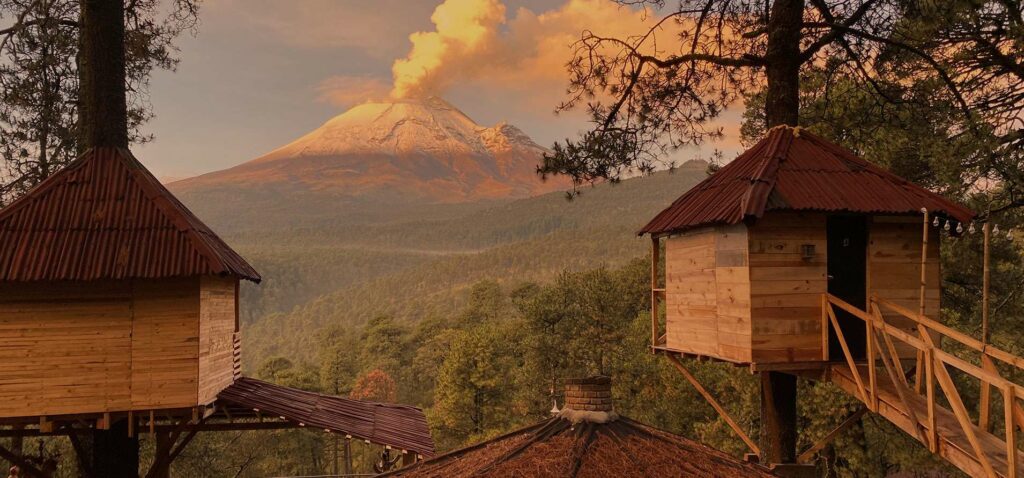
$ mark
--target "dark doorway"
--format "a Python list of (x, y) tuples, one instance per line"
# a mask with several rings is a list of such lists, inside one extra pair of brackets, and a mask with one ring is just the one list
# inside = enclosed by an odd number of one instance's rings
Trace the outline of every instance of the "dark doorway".
[[(831, 294), (862, 310), (866, 307), (867, 218), (862, 216), (834, 216), (827, 219), (827, 267), (828, 281), (827, 290)], [(862, 320), (843, 310), (834, 308), (841, 330), (854, 359), (864, 359), (866, 354), (866, 325)], [(845, 360), (839, 340), (834, 330), (830, 328), (829, 343), (830, 360), (837, 361)]]

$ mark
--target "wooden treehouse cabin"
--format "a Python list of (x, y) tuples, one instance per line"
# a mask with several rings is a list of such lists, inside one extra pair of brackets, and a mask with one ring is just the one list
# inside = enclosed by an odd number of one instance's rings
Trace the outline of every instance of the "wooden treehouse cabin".
[[(668, 357), (758, 455), (760, 450), (686, 369), (682, 358), (708, 359), (746, 366), (753, 372), (785, 373), (832, 382), (863, 402), (864, 407), (820, 443), (803, 452), (798, 460), (808, 462), (825, 443), (869, 411), (882, 415), (948, 461), (973, 476), (1021, 476), (1015, 435), (1024, 422), (1020, 402), (1024, 389), (1003, 377), (1006, 372), (1024, 368), (1024, 360), (944, 325), (939, 318), (941, 283), (938, 245), (943, 234), (956, 235), (969, 228), (974, 212), (898, 177), (840, 147), (798, 128), (776, 127), (745, 153), (687, 192), (649, 222), (640, 232), (652, 236), (652, 348)], [(981, 383), (983, 399), (976, 409), (968, 411), (949, 372), (953, 369)], [(992, 401), (997, 401), (1005, 416), (993, 417)]]
[[(240, 280), (260, 282), (260, 275), (183, 205), (125, 149), (95, 147), (0, 212), (0, 425), (0, 436), (69, 435), (78, 448), (76, 436), (89, 430), (108, 430), (113, 423), (127, 423), (126, 434), (158, 433), (157, 460), (148, 476), (166, 476), (168, 465), (197, 431), (311, 426), (401, 450), (413, 457), (432, 454), (432, 444), (422, 411), (411, 407), (371, 404), (294, 390), (241, 377), (238, 292)], [(24, 474), (42, 476), (47, 472), (1, 448), (0, 456), (21, 465)]]

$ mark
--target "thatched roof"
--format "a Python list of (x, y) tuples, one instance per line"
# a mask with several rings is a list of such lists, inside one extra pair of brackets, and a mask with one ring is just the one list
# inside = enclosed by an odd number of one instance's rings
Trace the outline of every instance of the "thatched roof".
[(764, 468), (741, 460), (691, 440), (624, 418), (604, 423), (587, 422), (573, 423), (570, 419), (557, 417), (488, 441), (442, 455), (427, 461), (380, 476), (409, 478), (514, 477), (560, 478), (564, 477), (593, 478), (672, 477), (765, 478), (774, 476)]

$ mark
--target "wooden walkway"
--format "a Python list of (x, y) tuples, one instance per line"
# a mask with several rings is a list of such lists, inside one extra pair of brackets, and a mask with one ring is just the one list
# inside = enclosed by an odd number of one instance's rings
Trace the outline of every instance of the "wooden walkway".
[[(928, 436), (929, 432), (927, 399), (908, 388), (907, 397), (914, 414), (908, 413), (889, 377), (879, 377), (878, 386), (878, 406), (877, 413), (913, 437), (919, 433)], [(935, 410), (938, 445), (937, 453), (943, 458), (956, 466), (969, 475), (976, 477), (986, 477), (986, 470), (975, 457), (968, 437), (961, 427), (954, 413), (943, 407), (936, 406)], [(999, 477), (1006, 477), (1007, 463), (1007, 446), (1003, 439), (985, 431), (972, 424), (973, 430), (981, 444), (994, 470)], [(847, 364), (832, 366), (829, 372), (829, 380), (853, 396), (858, 396), (858, 389)], [(858, 365), (861, 376), (867, 376), (867, 365)], [(1024, 463), (1024, 453), (1017, 452), (1017, 463)], [(1018, 469), (1016, 476), (1024, 478), (1024, 472)], [(928, 442), (922, 442), (927, 448)]]
[[(1017, 446), (1018, 430), (1024, 430), (1024, 410), (1019, 403), (1024, 397), (1024, 388), (1002, 377), (1000, 367), (1024, 371), (1024, 359), (990, 346), (937, 322), (882, 299), (872, 298), (867, 313), (827, 294), (823, 299), (823, 331), (826, 338), (830, 328), (838, 336), (842, 351), (831, 351), (843, 361), (830, 365), (826, 379), (863, 402), (866, 409), (876, 413), (918, 440), (931, 451), (973, 477), (1024, 478), (1024, 456)], [(867, 333), (866, 360), (854, 360), (834, 314), (837, 307), (864, 321)], [(967, 409), (957, 388), (964, 380), (954, 381), (949, 370), (955, 370), (968, 379), (978, 380), (981, 385), (981, 401)], [(911, 320), (912, 326), (897, 327), (885, 321), (882, 308)], [(1001, 420), (993, 420), (992, 401), (1001, 402)], [(955, 355), (942, 349), (943, 344), (955, 344), (960, 353)], [(903, 363), (916, 361), (916, 366), (905, 371)]]

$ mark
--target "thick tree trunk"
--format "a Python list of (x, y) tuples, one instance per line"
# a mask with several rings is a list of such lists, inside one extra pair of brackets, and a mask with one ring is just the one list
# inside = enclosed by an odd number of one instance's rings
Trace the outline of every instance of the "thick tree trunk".
[(128, 144), (125, 50), (124, 0), (80, 0), (82, 25), (80, 38), (79, 67), (80, 84), (79, 89), (79, 119), (80, 147), (84, 149), (102, 146), (127, 148)]
[[(125, 47), (125, 13), (124, 0), (80, 0), (81, 21), (79, 57), (79, 146), (82, 150), (94, 147), (128, 147)], [(109, 430), (93, 430), (90, 469), (94, 477), (115, 478), (138, 478), (139, 444), (137, 437), (129, 437), (127, 419), (112, 424)]]
[(92, 435), (92, 457), (91, 470), (94, 477), (99, 478), (139, 478), (139, 442), (137, 437), (129, 437), (127, 419), (122, 419), (112, 424), (109, 430), (93, 430)]
[(765, 110), (768, 127), (783, 125), (797, 126), (799, 117), (799, 97), (800, 47), (802, 17), (804, 8), (804, 0), (775, 0), (771, 8), (768, 26), (768, 39), (766, 55), (766, 66), (767, 88)]
[(778, 463), (795, 463), (797, 455), (797, 429), (796, 425), (797, 407), (797, 381), (796, 376), (780, 372), (761, 372), (761, 437), (762, 461), (769, 464)]
[[(801, 26), (805, 0), (775, 0), (772, 6), (768, 23), (768, 41), (766, 55), (766, 68), (767, 86), (765, 108), (767, 127), (782, 125), (797, 126), (799, 117), (799, 87)], [(795, 376), (779, 372), (761, 372), (761, 424), (762, 460), (767, 463), (795, 463), (797, 454), (797, 380)]]

